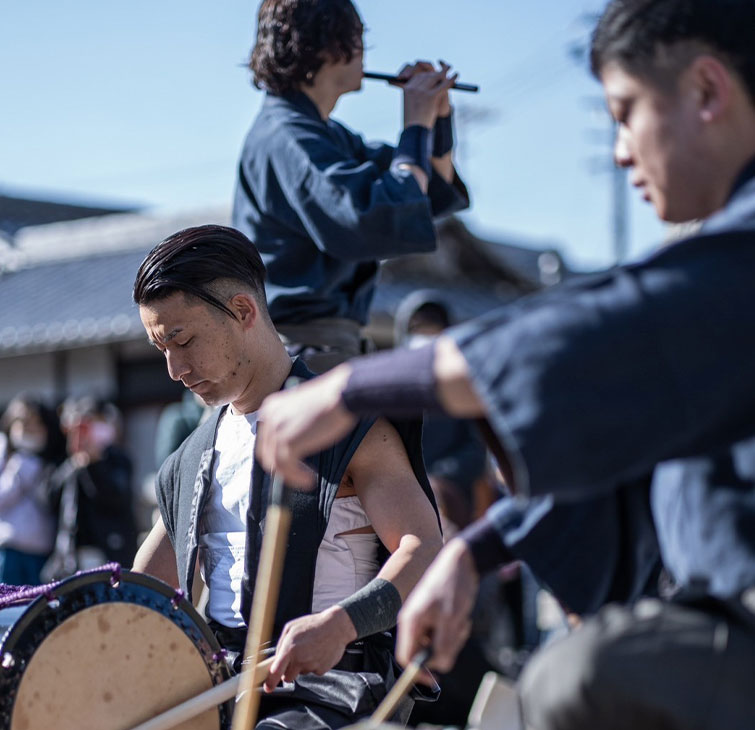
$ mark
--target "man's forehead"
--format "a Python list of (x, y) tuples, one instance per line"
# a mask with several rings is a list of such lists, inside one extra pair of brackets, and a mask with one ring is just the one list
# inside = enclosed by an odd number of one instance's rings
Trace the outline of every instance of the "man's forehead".
[(600, 73), (600, 79), (606, 95), (610, 99), (620, 100), (634, 95), (643, 89), (648, 84), (638, 76), (627, 71), (622, 65), (614, 61), (605, 64)]
[(145, 328), (152, 337), (167, 342), (188, 326), (191, 321), (196, 320), (201, 313), (196, 311), (199, 306), (180, 294), (174, 294), (168, 297), (140, 305), (139, 309), (140, 317)]

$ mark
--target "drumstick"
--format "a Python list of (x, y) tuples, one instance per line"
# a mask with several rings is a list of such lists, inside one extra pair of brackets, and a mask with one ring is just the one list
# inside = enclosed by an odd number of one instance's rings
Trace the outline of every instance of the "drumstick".
[[(271, 492), (271, 500), (265, 520), (266, 527), (263, 538), (251, 612), (250, 622), (244, 656), (248, 659), (254, 660), (259, 654), (261, 647), (271, 639), (273, 623), (279, 593), (285, 552), (291, 520), (291, 512), (284, 499), (284, 487), (282, 478), (275, 475)], [(237, 703), (233, 716), (231, 730), (253, 730), (259, 710), (260, 694), (252, 691), (254, 670), (242, 671), (237, 697)]]
[(377, 730), (381, 723), (385, 722), (388, 717), (392, 715), (399, 703), (413, 686), (415, 680), (422, 669), (422, 665), (428, 660), (431, 654), (431, 648), (426, 648), (417, 652), (386, 696), (368, 719), (356, 723), (343, 728), (343, 730)]
[[(375, 80), (383, 80), (394, 83), (400, 84), (404, 83), (409, 79), (400, 78), (394, 75), (382, 73), (363, 71), (363, 78)], [(457, 90), (471, 92), (475, 93), (479, 91), (479, 86), (475, 85), (457, 82), (450, 88)]]
[[(131, 729), (132, 730), (167, 730), (231, 699), (236, 696), (241, 676), (237, 675), (176, 706)], [(269, 657), (254, 667), (254, 686), (261, 684), (267, 676), (275, 657)]]
[(370, 719), (371, 724), (377, 724), (385, 721), (395, 710), (399, 703), (413, 686), (415, 680), (422, 669), (422, 665), (429, 659), (431, 651), (428, 647), (419, 651), (414, 655), (404, 671), (386, 696), (373, 713)]

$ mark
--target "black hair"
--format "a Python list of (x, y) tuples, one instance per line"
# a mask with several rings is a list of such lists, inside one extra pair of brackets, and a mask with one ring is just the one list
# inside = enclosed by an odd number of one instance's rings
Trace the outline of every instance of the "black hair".
[(658, 79), (664, 71), (659, 64), (659, 52), (664, 51), (671, 62), (669, 69), (675, 79), (680, 69), (679, 62), (690, 58), (682, 52), (676, 60), (673, 51), (685, 49), (706, 50), (719, 58), (740, 76), (755, 104), (755, 45), (752, 34), (755, 27), (755, 2), (751, 0), (612, 0), (605, 9), (594, 31), (591, 44), (590, 61), (593, 74), (598, 77), (606, 64), (615, 61), (631, 73), (651, 79)]
[[(66, 458), (66, 444), (57, 413), (55, 409), (48, 405), (40, 398), (28, 393), (20, 393), (13, 398), (0, 418), (0, 431), (9, 437), (11, 424), (20, 417), (23, 410), (27, 410), (35, 413), (42, 423), (46, 431), (46, 436), (44, 448), (38, 455), (43, 461), (58, 465)], [(9, 441), (9, 448), (13, 448)]]
[(349, 62), (361, 45), (363, 24), (351, 0), (264, 0), (259, 11), (257, 37), (249, 62), (249, 67), (253, 74), (254, 85), (279, 95), (299, 89), (303, 85), (310, 84), (314, 75), (318, 72), (326, 60)]
[(429, 327), (438, 328), (443, 330), (449, 327), (451, 323), (450, 315), (448, 309), (443, 303), (436, 301), (427, 301), (419, 306), (410, 316), (408, 324), (408, 332), (411, 332), (417, 328)]
[(217, 225), (204, 225), (184, 229), (168, 237), (152, 249), (139, 267), (133, 289), (133, 299), (136, 304), (143, 305), (169, 296), (179, 291), (197, 297), (233, 318), (234, 314), (212, 289), (212, 283), (222, 279), (229, 279), (243, 283), (251, 289), (263, 313), (267, 312), (264, 287), (265, 267), (255, 246), (245, 235), (233, 228)]

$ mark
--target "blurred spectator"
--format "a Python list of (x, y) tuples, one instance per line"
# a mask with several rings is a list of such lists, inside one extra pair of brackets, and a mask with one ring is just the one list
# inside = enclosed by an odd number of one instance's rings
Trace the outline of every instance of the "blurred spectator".
[[(445, 541), (474, 520), (475, 490), (477, 482), (485, 478), (487, 465), (486, 448), (479, 435), (474, 422), (436, 414), (426, 414), (424, 418), (422, 445), (427, 472), (441, 513)], [(417, 347), (427, 343), (452, 324), (447, 305), (434, 292), (423, 290), (410, 294), (400, 305), (395, 318), (394, 337), (396, 344), (400, 346)]]
[(20, 395), (13, 399), (0, 419), (0, 582), (17, 585), (40, 583), (40, 572), (53, 547), (55, 533), (54, 518), (47, 501), (47, 486), (52, 470), (65, 459), (65, 443), (55, 412), (33, 396)]
[(67, 439), (69, 457), (52, 476), (51, 500), (58, 514), (58, 529), (54, 552), (43, 572), (45, 580), (52, 580), (111, 561), (130, 566), (136, 551), (137, 532), (133, 510), (132, 467), (130, 457), (117, 445), (121, 429), (121, 415), (112, 403), (88, 397), (69, 401), (63, 405), (61, 420)]
[(212, 409), (204, 405), (200, 397), (188, 390), (183, 395), (181, 402), (167, 405), (162, 411), (157, 426), (155, 442), (155, 464), (158, 469), (169, 455), (178, 448), (193, 430), (203, 422)]

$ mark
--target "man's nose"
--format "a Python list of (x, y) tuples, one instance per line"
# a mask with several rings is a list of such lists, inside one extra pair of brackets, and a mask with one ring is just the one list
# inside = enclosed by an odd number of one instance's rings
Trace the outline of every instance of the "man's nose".
[(175, 381), (180, 381), (190, 370), (190, 368), (187, 361), (179, 356), (174, 352), (167, 351), (165, 353), (168, 372), (170, 377)]
[(616, 130), (614, 145), (614, 161), (617, 166), (622, 167), (630, 167), (633, 163), (628, 142), (628, 132), (624, 126), (619, 125)]

